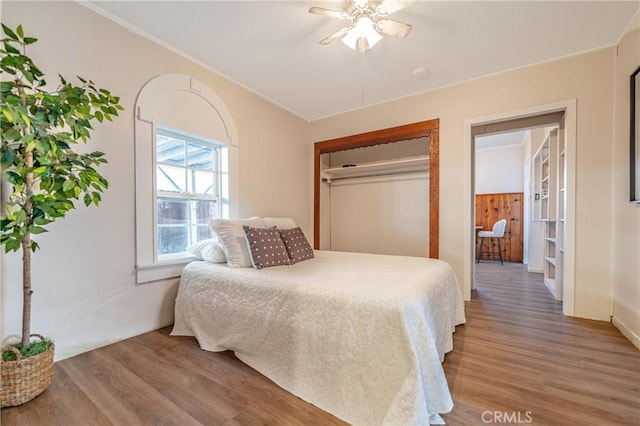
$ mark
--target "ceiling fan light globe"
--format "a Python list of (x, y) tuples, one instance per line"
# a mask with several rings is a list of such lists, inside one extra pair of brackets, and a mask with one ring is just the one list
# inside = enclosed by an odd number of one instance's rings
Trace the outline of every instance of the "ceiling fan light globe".
[(382, 35), (376, 30), (373, 22), (368, 16), (361, 16), (355, 24), (352, 29), (348, 31), (346, 35), (341, 39), (344, 44), (354, 50), (359, 47), (358, 39), (365, 39), (367, 43), (368, 49), (372, 48), (376, 44), (382, 39)]

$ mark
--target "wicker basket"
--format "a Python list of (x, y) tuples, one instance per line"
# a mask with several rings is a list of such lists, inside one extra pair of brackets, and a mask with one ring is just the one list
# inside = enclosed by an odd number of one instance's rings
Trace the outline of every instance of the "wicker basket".
[[(52, 343), (47, 351), (25, 359), (21, 359), (20, 353), (14, 346), (8, 346), (3, 350), (13, 350), (17, 357), (17, 361), (4, 361), (0, 359), (0, 372), (1, 376), (0, 387), (0, 407), (17, 406), (29, 401), (43, 392), (52, 381), (54, 370), (54, 344)], [(31, 334), (34, 336), (44, 340), (44, 337), (38, 334)]]

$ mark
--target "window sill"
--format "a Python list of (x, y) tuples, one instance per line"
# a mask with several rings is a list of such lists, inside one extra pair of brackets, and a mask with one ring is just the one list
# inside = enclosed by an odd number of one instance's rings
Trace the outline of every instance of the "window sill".
[(136, 268), (136, 282), (139, 284), (162, 280), (165, 279), (180, 277), (183, 269), (185, 265), (197, 259), (195, 256), (186, 256), (184, 257), (176, 258), (169, 260), (159, 262), (155, 264), (145, 265), (138, 265)]

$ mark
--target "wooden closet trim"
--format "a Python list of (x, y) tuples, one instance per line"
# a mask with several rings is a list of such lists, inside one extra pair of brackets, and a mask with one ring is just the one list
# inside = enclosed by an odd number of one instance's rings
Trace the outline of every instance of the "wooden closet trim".
[(425, 137), (429, 137), (429, 213), (430, 217), (429, 230), (429, 258), (439, 258), (439, 118), (385, 129), (318, 142), (314, 143), (314, 248), (319, 250), (320, 230), (320, 159), (322, 154), (344, 150), (378, 145)]

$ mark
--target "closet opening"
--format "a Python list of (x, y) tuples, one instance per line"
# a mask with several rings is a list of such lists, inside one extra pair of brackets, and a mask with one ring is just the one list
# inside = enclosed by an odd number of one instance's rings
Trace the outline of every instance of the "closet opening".
[(438, 131), (440, 122), (437, 119), (314, 143), (314, 248), (387, 254), (438, 257), (439, 146)]

